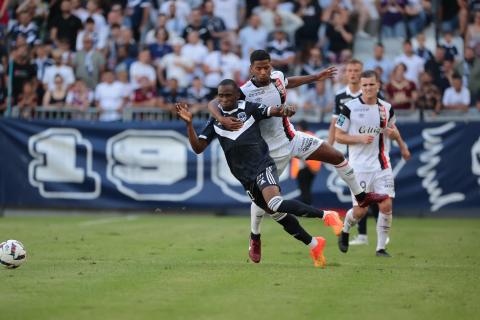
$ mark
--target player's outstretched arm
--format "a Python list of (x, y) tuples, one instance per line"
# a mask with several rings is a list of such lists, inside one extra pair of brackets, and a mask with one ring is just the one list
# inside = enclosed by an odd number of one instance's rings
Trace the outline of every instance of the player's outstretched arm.
[(195, 153), (199, 154), (203, 152), (206, 148), (208, 146), (208, 142), (206, 140), (200, 139), (198, 137), (192, 124), (192, 113), (188, 110), (188, 106), (185, 104), (176, 103), (176, 110), (179, 117), (186, 122), (189, 141)]
[(358, 144), (369, 144), (373, 142), (374, 138), (374, 136), (368, 135), (351, 135), (342, 130), (338, 128), (336, 128), (335, 133), (335, 139), (338, 143), (343, 144), (349, 145)]
[(217, 121), (221, 123), (224, 128), (231, 131), (235, 131), (239, 130), (243, 126), (243, 122), (240, 120), (236, 118), (230, 117), (224, 117), (221, 113), (218, 107), (218, 100), (215, 98), (208, 103), (208, 109), (210, 113)]
[(312, 75), (287, 77), (288, 83), (286, 87), (287, 89), (296, 87), (318, 81), (322, 81), (330, 78), (334, 78), (337, 72), (337, 71), (336, 67), (330, 67), (318, 73)]

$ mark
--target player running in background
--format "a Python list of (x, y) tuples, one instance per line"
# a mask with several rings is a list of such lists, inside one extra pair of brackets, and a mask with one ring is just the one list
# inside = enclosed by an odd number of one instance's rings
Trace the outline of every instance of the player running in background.
[[(335, 135), (337, 142), (348, 145), (350, 162), (356, 173), (359, 180), (364, 183), (366, 191), (373, 191), (388, 194), (388, 198), (379, 203), (379, 216), (377, 222), (377, 239), (376, 256), (390, 257), (386, 250), (386, 243), (392, 223), (392, 200), (395, 196), (394, 187), (394, 180), (388, 152), (385, 148), (385, 138), (398, 139), (399, 133), (395, 125), (394, 111), (389, 103), (378, 98), (379, 84), (377, 75), (373, 70), (362, 72), (360, 82), (362, 93), (360, 97), (346, 103), (337, 118)], [(343, 253), (348, 251), (350, 230), (360, 219), (366, 215), (368, 208), (359, 206), (357, 200), (352, 196), (353, 207), (347, 213), (343, 230), (338, 240), (339, 248)]]
[[(362, 92), (360, 85), (360, 77), (363, 71), (363, 62), (354, 59), (347, 62), (345, 69), (345, 74), (347, 81), (347, 86), (338, 92), (335, 97), (335, 106), (330, 125), (328, 141), (333, 146), (335, 139), (335, 123), (343, 108), (346, 103), (361, 96)], [(358, 223), (358, 234), (354, 239), (350, 240), (350, 245), (363, 245), (368, 244), (367, 227), (367, 222), (368, 212)], [(410, 157), (410, 153), (403, 140), (399, 134), (396, 140), (397, 140), (403, 158), (407, 161)], [(371, 204), (369, 208), (371, 215), (377, 219), (379, 212), (378, 204)], [(379, 98), (383, 98), (380, 95)]]
[[(363, 189), (359, 184), (352, 169), (342, 153), (320, 139), (302, 132), (297, 132), (287, 117), (273, 117), (259, 123), (262, 136), (268, 145), (271, 156), (276, 164), (280, 176), (293, 157), (305, 160), (316, 160), (334, 165), (338, 174), (347, 184), (360, 205), (364, 206), (384, 200), (387, 196), (374, 193), (365, 193)], [(287, 89), (296, 87), (305, 84), (333, 77), (337, 70), (332, 67), (317, 74), (306, 76), (298, 76), (286, 78), (281, 71), (272, 71), (270, 55), (265, 50), (255, 50), (250, 57), (250, 70), (253, 77), (241, 87), (241, 91), (246, 101), (259, 103), (271, 106), (282, 106), (286, 100)], [(258, 263), (261, 259), (261, 242), (260, 237), (261, 231), (260, 227), (265, 211), (253, 202), (251, 208), (251, 226), (249, 256), (253, 262)], [(216, 120), (229, 130), (237, 130), (244, 125), (226, 114), (222, 114), (215, 100), (209, 103), (209, 109)]]
[(229, 167), (233, 175), (240, 181), (247, 193), (256, 204), (271, 215), (273, 219), (283, 226), (286, 231), (297, 239), (310, 247), (310, 253), (316, 267), (324, 267), (326, 263), (323, 252), (326, 241), (321, 237), (312, 237), (303, 229), (294, 215), (321, 218), (338, 231), (343, 227), (337, 213), (319, 210), (295, 200), (286, 200), (281, 197), (278, 181), (277, 169), (275, 163), (269, 154), (268, 146), (261, 136), (259, 124), (264, 119), (271, 117), (282, 117), (294, 115), (293, 109), (287, 106), (269, 107), (256, 103), (252, 103), (239, 100), (240, 94), (239, 88), (233, 80), (225, 79), (219, 84), (218, 93), (219, 109), (223, 115), (229, 115), (235, 117), (243, 122), (242, 130), (234, 131), (226, 130), (220, 123), (213, 118), (209, 119), (201, 134), (197, 136), (192, 124), (192, 115), (188, 110), (187, 105), (176, 105), (178, 115), (186, 122), (190, 144), (196, 153), (200, 153), (204, 151), (214, 137), (218, 137)]

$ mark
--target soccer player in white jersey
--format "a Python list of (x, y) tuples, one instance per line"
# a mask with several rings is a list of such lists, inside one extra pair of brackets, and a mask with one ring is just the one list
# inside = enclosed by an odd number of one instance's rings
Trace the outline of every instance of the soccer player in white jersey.
[[(362, 72), (360, 82), (362, 93), (360, 97), (346, 103), (342, 109), (337, 119), (335, 136), (337, 142), (349, 145), (349, 159), (358, 179), (364, 183), (366, 191), (371, 191), (388, 194), (388, 198), (379, 203), (379, 216), (377, 222), (377, 239), (376, 256), (390, 257), (386, 250), (386, 243), (392, 223), (392, 200), (395, 196), (393, 175), (388, 152), (385, 148), (385, 138), (398, 139), (399, 133), (395, 125), (395, 115), (391, 104), (378, 98), (379, 83), (377, 74), (371, 70)], [(344, 227), (338, 240), (339, 248), (343, 253), (348, 251), (350, 230), (367, 212), (368, 208), (360, 206), (352, 195), (353, 208), (348, 211), (344, 223)]]
[[(260, 123), (262, 137), (268, 143), (270, 155), (276, 164), (280, 176), (294, 156), (303, 160), (315, 160), (324, 162), (334, 165), (338, 173), (350, 188), (361, 206), (367, 206), (372, 203), (383, 201), (387, 196), (374, 193), (365, 193), (363, 189), (359, 184), (352, 169), (343, 154), (319, 138), (302, 132), (297, 132), (287, 118), (271, 118)], [(257, 50), (252, 52), (250, 59), (251, 64), (250, 69), (253, 77), (240, 88), (246, 101), (260, 103), (266, 105), (274, 105), (279, 106), (285, 103), (287, 93), (286, 89), (329, 78), (334, 76), (336, 69), (332, 67), (317, 74), (306, 76), (298, 76), (286, 78), (282, 72), (272, 70), (270, 55), (265, 50)], [(249, 254), (250, 259), (256, 263), (260, 262), (261, 256), (260, 225), (265, 213), (263, 209), (252, 203), (251, 208), (251, 228)], [(241, 127), (233, 117), (223, 117), (218, 108), (215, 100), (209, 104), (209, 109), (212, 114), (226, 129), (237, 130)]]

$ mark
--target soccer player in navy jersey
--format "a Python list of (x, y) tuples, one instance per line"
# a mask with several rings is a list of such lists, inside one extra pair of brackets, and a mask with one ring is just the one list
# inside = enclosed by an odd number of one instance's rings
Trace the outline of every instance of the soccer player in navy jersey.
[(239, 88), (233, 80), (225, 79), (220, 84), (218, 88), (218, 107), (222, 115), (228, 115), (239, 119), (243, 124), (242, 129), (235, 131), (226, 130), (223, 125), (212, 117), (208, 121), (201, 134), (197, 136), (192, 124), (192, 115), (185, 104), (177, 104), (176, 108), (179, 116), (186, 122), (189, 140), (193, 150), (197, 153), (203, 152), (212, 140), (217, 137), (224, 152), (229, 167), (232, 173), (241, 183), (247, 193), (256, 204), (271, 215), (273, 219), (283, 226), (284, 230), (309, 247), (311, 256), (316, 267), (324, 267), (326, 262), (323, 252), (326, 241), (321, 237), (313, 237), (302, 228), (295, 216), (301, 216), (321, 218), (338, 233), (343, 225), (336, 212), (319, 210), (295, 200), (284, 200), (280, 192), (276, 165), (269, 153), (269, 147), (261, 135), (259, 124), (265, 119), (272, 117), (287, 117), (294, 114), (294, 108), (287, 106), (268, 106), (239, 100), (240, 94)]

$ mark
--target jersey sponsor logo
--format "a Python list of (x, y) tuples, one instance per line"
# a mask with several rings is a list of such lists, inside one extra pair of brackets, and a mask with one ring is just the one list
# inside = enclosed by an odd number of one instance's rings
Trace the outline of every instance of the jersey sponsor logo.
[(377, 135), (381, 132), (381, 128), (377, 127), (361, 126), (358, 131), (361, 134), (373, 134)]
[(259, 90), (255, 90), (250, 92), (250, 93), (246, 96), (250, 98), (254, 98), (261, 95), (265, 94), (265, 89), (261, 89)]

